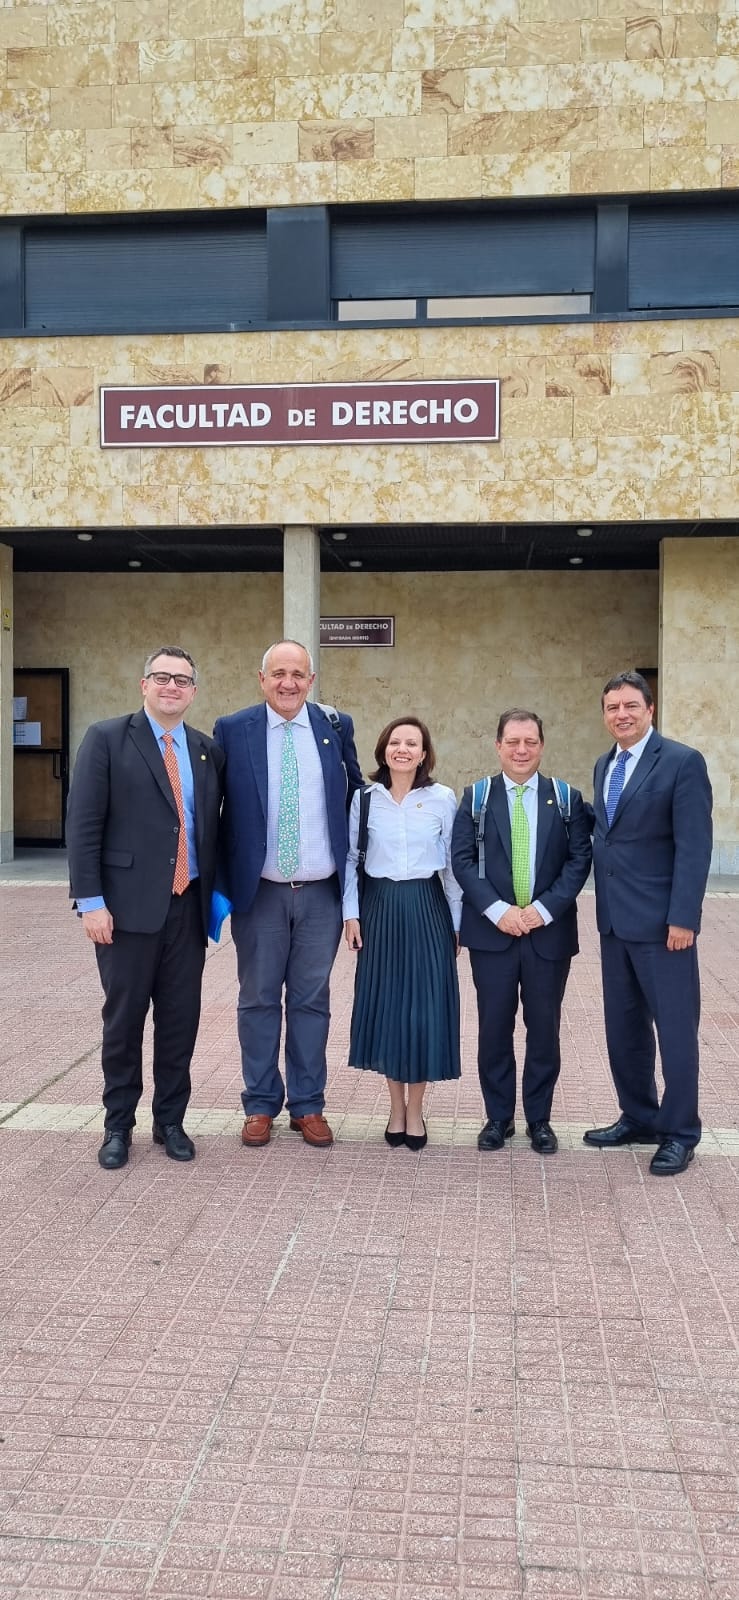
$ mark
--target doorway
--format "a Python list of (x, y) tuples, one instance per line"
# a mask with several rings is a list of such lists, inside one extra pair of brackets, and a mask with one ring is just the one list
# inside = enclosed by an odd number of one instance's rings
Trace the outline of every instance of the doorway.
[(15, 845), (60, 848), (65, 844), (65, 825), (69, 780), (69, 668), (35, 668), (14, 670), (14, 833)]

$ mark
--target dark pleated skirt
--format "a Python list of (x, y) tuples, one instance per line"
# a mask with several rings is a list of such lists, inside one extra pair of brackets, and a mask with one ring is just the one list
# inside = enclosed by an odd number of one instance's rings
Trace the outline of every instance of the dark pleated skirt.
[(365, 876), (361, 912), (362, 948), (358, 955), (349, 1052), (350, 1064), (407, 1084), (460, 1078), (460, 1021), (454, 935), (450, 913), (439, 877), (401, 882)]

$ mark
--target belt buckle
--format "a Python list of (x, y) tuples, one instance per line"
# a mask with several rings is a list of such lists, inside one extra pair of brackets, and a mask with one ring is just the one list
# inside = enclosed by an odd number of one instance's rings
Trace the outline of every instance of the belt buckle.
[(302, 888), (304, 886), (302, 881), (289, 880), (290, 887), (294, 890)]

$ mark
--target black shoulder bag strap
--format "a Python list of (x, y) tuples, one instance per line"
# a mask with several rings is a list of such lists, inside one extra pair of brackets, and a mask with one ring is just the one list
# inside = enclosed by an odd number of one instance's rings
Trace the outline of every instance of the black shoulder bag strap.
[(371, 795), (371, 788), (365, 784), (361, 784), (360, 791), (359, 814), (357, 848), (358, 853), (357, 866), (357, 877), (360, 906), (364, 881), (369, 828), (369, 814)]

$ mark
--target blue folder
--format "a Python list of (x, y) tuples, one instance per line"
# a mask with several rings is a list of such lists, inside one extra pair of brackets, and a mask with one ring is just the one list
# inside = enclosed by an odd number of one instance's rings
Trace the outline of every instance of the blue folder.
[(208, 931), (209, 938), (215, 943), (219, 942), (224, 922), (230, 914), (232, 909), (232, 904), (228, 898), (218, 890), (214, 890), (212, 895)]

